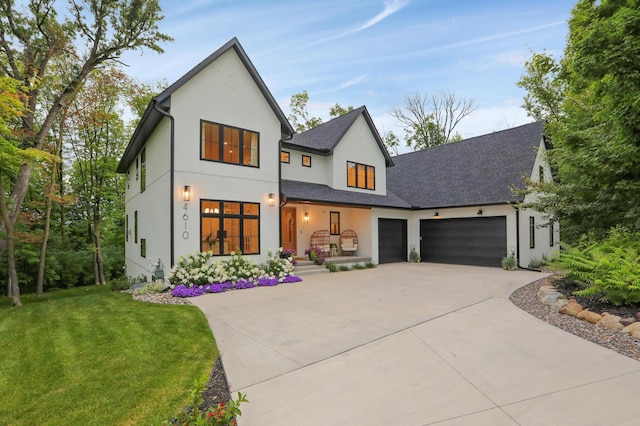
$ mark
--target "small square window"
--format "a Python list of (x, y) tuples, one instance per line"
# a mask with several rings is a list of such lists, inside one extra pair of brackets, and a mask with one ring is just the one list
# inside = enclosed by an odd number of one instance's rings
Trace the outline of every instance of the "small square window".
[(282, 163), (290, 163), (290, 153), (286, 151), (281, 151), (281, 159), (280, 159)]
[(302, 166), (307, 167), (311, 167), (311, 156), (306, 155), (302, 155)]

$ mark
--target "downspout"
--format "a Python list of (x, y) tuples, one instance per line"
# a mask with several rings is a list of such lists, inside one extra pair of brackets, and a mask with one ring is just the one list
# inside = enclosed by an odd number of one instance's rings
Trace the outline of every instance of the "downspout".
[(174, 117), (167, 112), (159, 108), (157, 104), (157, 101), (154, 97), (153, 102), (153, 107), (157, 112), (170, 119), (170, 201), (169, 205), (170, 217), (170, 268), (174, 265), (175, 250), (174, 243), (175, 236), (174, 231), (175, 226), (174, 221), (174, 164), (175, 142), (175, 126)]
[(518, 268), (522, 268), (520, 264), (520, 238), (519, 219), (519, 215), (520, 211), (518, 206), (514, 206), (515, 210), (516, 232), (516, 252), (517, 266)]

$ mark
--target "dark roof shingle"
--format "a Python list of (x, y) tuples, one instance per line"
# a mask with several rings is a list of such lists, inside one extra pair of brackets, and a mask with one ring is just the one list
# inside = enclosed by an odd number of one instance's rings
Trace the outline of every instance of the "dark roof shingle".
[(378, 207), (405, 208), (411, 208), (409, 204), (394, 194), (389, 192), (385, 195), (380, 195), (373, 193), (367, 193), (334, 189), (326, 185), (298, 181), (282, 180), (281, 191), (290, 200), (340, 204)]
[(544, 122), (541, 121), (493, 133), (394, 157), (395, 167), (387, 169), (387, 190), (393, 192), (414, 207), (423, 208), (435, 208), (480, 205), (522, 201), (522, 196), (513, 194), (510, 188), (524, 188), (524, 179), (531, 175), (538, 147), (542, 139)]

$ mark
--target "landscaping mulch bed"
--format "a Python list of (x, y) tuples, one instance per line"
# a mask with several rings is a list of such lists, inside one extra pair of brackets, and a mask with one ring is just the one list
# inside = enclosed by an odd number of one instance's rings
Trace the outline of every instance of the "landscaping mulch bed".
[[(577, 336), (636, 360), (640, 362), (640, 340), (628, 334), (597, 327), (593, 324), (580, 320), (573, 316), (551, 312), (549, 307), (540, 302), (537, 296), (537, 291), (544, 283), (544, 278), (518, 289), (511, 294), (510, 299), (513, 304), (528, 313), (550, 324)], [(560, 279), (554, 283), (557, 290), (569, 298), (574, 298), (584, 307), (594, 312), (600, 313), (605, 312), (623, 317), (635, 317), (636, 313), (640, 311), (640, 306), (636, 305), (624, 307), (616, 307), (596, 299), (589, 299), (577, 297), (571, 293), (579, 289), (575, 284)]]

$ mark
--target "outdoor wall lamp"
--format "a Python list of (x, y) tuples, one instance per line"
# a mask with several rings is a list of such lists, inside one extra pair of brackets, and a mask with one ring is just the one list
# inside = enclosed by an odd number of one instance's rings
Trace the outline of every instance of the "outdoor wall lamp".
[(189, 185), (185, 185), (183, 188), (182, 197), (183, 201), (190, 201), (191, 197), (191, 192), (190, 187)]
[(268, 206), (273, 207), (275, 204), (275, 194), (273, 193), (269, 193), (268, 196), (267, 202)]
[(481, 209), (479, 209), (477, 213), (477, 215), (483, 215), (483, 210)]
[(440, 216), (438, 212), (436, 211), (434, 215), (434, 218), (440, 218)]
[(309, 222), (309, 214), (310, 213), (306, 212), (304, 214), (304, 221), (307, 225)]

